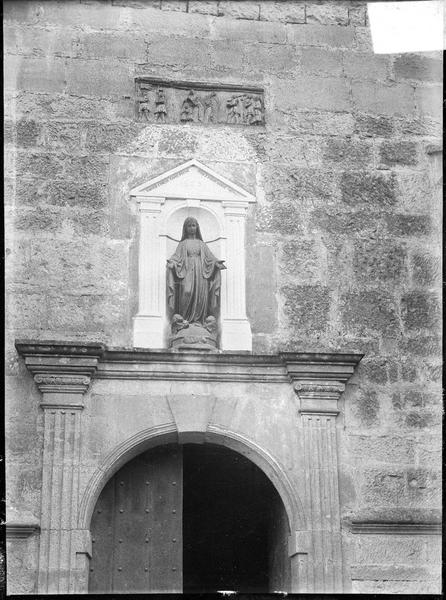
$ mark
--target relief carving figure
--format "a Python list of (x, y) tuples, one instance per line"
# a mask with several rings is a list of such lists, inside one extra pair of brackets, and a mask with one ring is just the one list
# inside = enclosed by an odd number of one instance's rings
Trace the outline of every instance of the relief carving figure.
[(195, 94), (194, 90), (190, 90), (186, 98), (183, 102), (181, 110), (180, 120), (184, 122), (195, 122), (201, 119), (201, 104), (199, 99)]
[(205, 350), (207, 345), (212, 349), (216, 348), (217, 328), (217, 320), (220, 306), (221, 270), (226, 268), (223, 261), (216, 258), (203, 240), (198, 222), (194, 217), (188, 217), (184, 222), (181, 240), (175, 252), (167, 261), (167, 301), (169, 312), (173, 313), (171, 346), (188, 347), (198, 343)]
[(244, 97), (243, 101), (244, 111), (244, 122), (248, 124), (252, 124), (255, 116), (254, 105), (253, 97), (249, 95)]
[(157, 122), (165, 122), (167, 114), (166, 104), (166, 100), (164, 90), (161, 88), (157, 90), (155, 102), (155, 107), (154, 114), (155, 112)]
[(263, 111), (262, 104), (261, 100), (259, 96), (256, 96), (254, 100), (253, 109), (254, 107), (254, 117), (252, 121), (251, 120), (251, 124), (255, 125), (262, 124), (263, 122)]
[(140, 100), (138, 108), (139, 118), (140, 121), (150, 121), (150, 115), (151, 109), (150, 111), (149, 101), (148, 97), (144, 96), (142, 100)]
[(215, 91), (204, 98), (203, 103), (203, 122), (207, 123), (210, 122), (214, 123), (217, 122), (218, 116), (218, 112), (219, 104), (217, 95)]

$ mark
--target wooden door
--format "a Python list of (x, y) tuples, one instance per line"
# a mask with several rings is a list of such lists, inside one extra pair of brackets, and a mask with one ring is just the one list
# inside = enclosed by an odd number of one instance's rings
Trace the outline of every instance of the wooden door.
[(111, 592), (182, 592), (182, 448), (176, 445), (157, 447), (137, 457), (125, 465), (105, 486), (97, 502), (91, 524), (93, 548), (90, 566), (89, 589), (90, 593)]

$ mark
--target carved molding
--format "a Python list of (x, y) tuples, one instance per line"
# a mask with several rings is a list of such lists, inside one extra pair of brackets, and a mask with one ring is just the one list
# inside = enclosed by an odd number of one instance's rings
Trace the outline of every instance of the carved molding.
[(91, 377), (87, 376), (74, 376), (70, 374), (64, 375), (42, 374), (34, 374), (34, 380), (42, 393), (48, 392), (57, 393), (78, 393), (82, 394), (86, 392), (91, 381)]
[(379, 534), (410, 535), (438, 535), (442, 533), (442, 524), (437, 522), (412, 522), (414, 523), (406, 522), (352, 521), (350, 524), (350, 531), (355, 534)]
[(23, 539), (29, 537), (40, 530), (40, 526), (36, 523), (20, 523), (12, 522), (5, 524), (6, 534), (6, 539)]
[(223, 124), (241, 126), (264, 126), (264, 92), (262, 88), (249, 86), (242, 86), (227, 84), (211, 84), (203, 82), (196, 82), (174, 81), (148, 77), (138, 77), (135, 81), (136, 92), (135, 117), (139, 122), (154, 123), (198, 123), (204, 125)]

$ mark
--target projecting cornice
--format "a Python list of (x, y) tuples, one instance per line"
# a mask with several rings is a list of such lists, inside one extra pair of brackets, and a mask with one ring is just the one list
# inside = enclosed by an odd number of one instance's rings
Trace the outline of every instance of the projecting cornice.
[(57, 387), (60, 392), (78, 386), (86, 388), (91, 378), (106, 379), (168, 380), (292, 383), (298, 395), (312, 398), (339, 396), (363, 355), (357, 354), (327, 353), (285, 353), (261, 355), (228, 352), (219, 354), (181, 353), (122, 348), (107, 348), (103, 344), (21, 340), (16, 342), (16, 348), (42, 391), (49, 391), (48, 386)]

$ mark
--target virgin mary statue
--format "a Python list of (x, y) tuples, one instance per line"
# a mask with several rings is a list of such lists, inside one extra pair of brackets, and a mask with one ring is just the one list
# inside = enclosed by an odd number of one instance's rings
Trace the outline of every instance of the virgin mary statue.
[(208, 317), (218, 318), (221, 281), (220, 271), (225, 268), (223, 261), (216, 258), (203, 240), (198, 222), (195, 218), (189, 217), (184, 220), (181, 240), (175, 252), (167, 261), (167, 300), (169, 309), (174, 313), (180, 316), (190, 324), (196, 323), (203, 325)]

